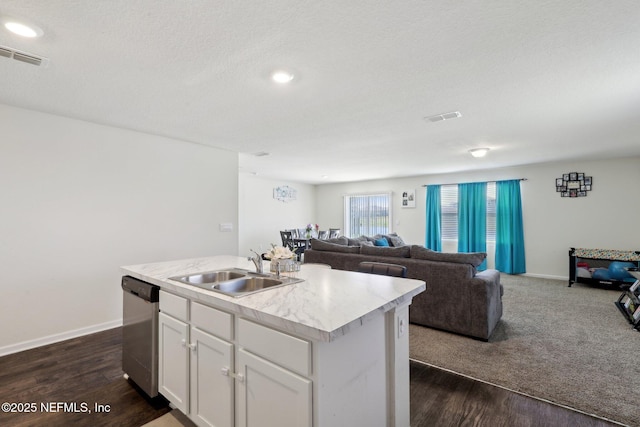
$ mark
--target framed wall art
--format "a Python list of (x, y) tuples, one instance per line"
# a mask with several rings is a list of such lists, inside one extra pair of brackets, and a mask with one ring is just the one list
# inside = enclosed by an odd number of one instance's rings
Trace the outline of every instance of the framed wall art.
[(564, 173), (561, 178), (555, 178), (556, 186), (556, 192), (560, 193), (561, 197), (567, 197), (571, 198), (578, 197), (586, 197), (588, 192), (592, 190), (592, 176), (586, 176), (581, 172), (572, 172), (568, 173)]
[(415, 208), (416, 204), (415, 203), (415, 190), (404, 190), (402, 193), (402, 207), (405, 208)]

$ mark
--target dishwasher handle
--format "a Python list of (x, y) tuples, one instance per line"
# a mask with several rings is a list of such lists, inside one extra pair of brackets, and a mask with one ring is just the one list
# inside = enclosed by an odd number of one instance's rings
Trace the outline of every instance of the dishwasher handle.
[(130, 276), (122, 276), (122, 288), (125, 293), (131, 294), (146, 301), (154, 303), (159, 301), (159, 292), (160, 288), (157, 286), (143, 281)]

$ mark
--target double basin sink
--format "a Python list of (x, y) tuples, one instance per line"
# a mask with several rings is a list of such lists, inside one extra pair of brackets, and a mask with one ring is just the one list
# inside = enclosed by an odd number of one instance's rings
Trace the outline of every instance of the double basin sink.
[(301, 279), (286, 277), (278, 277), (268, 274), (251, 272), (247, 270), (236, 268), (224, 269), (179, 276), (169, 278), (169, 279), (208, 290), (218, 292), (235, 297), (239, 297), (270, 289), (295, 283), (301, 282)]

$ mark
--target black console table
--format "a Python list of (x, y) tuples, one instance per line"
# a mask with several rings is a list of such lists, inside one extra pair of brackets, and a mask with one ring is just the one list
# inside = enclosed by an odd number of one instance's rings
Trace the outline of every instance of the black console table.
[(575, 282), (611, 286), (631, 285), (629, 283), (619, 280), (588, 277), (578, 270), (580, 263), (588, 264), (590, 269), (599, 268), (607, 268), (612, 261), (632, 262), (636, 268), (640, 266), (640, 251), (628, 251), (600, 249), (570, 248), (569, 253), (569, 288)]

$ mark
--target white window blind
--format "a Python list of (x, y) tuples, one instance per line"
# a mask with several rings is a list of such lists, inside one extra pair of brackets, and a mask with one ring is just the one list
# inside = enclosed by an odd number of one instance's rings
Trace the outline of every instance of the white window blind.
[(496, 182), (487, 182), (487, 221), (486, 228), (487, 238), (487, 242), (495, 242), (496, 230)]
[(458, 240), (458, 185), (441, 185), (441, 231), (443, 240)]
[[(442, 239), (458, 241), (458, 185), (441, 185), (441, 225)], [(487, 222), (486, 226), (487, 238), (487, 242), (494, 242), (496, 230), (496, 207), (495, 203), (496, 191), (496, 182), (487, 182)]]
[(357, 237), (362, 235), (371, 236), (378, 234), (388, 234), (390, 230), (391, 218), (391, 193), (379, 193), (377, 194), (349, 195), (344, 197), (345, 230), (344, 234), (349, 237)]

